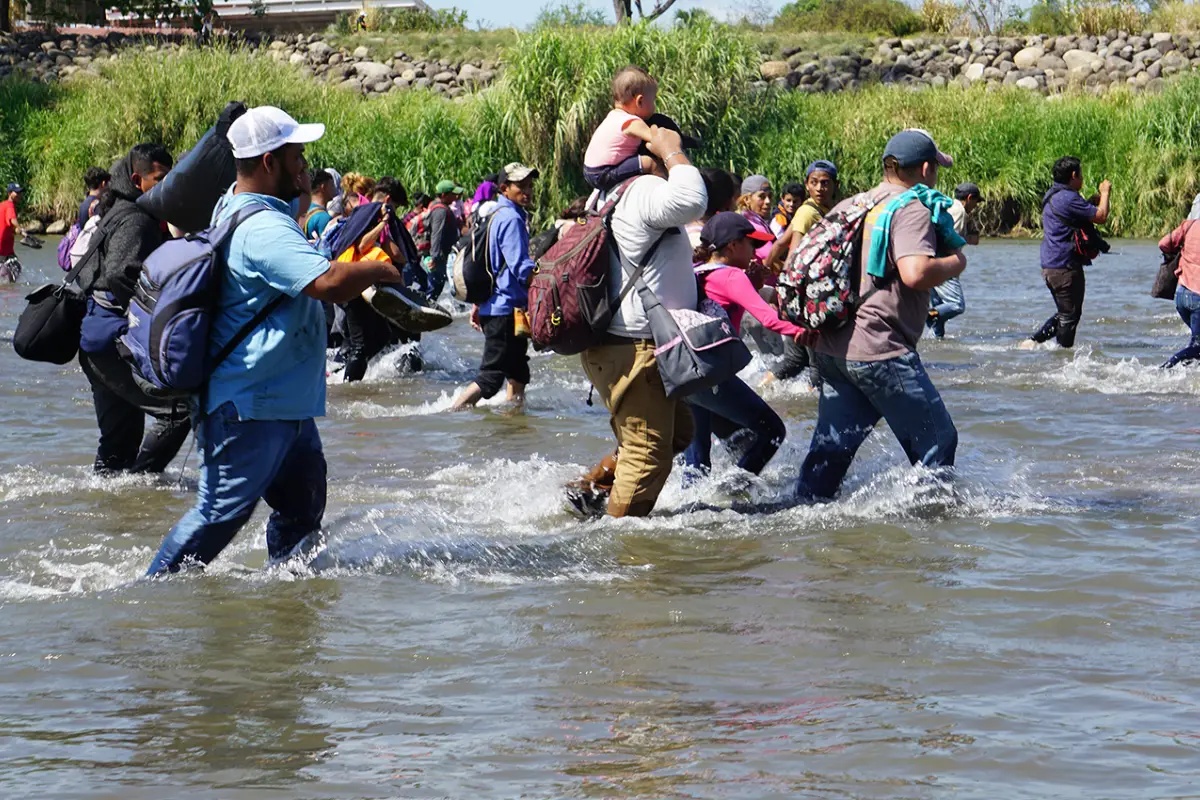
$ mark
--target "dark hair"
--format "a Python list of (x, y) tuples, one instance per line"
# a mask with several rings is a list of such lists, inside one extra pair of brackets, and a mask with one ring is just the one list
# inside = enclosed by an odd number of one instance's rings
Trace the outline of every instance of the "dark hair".
[(406, 191), (400, 181), (390, 176), (386, 176), (379, 179), (374, 190), (374, 194), (383, 194), (387, 196), (392, 204), (397, 207), (407, 206), (408, 202), (408, 196)]
[(428, 205), (431, 200), (430, 196), (422, 192), (418, 192), (413, 195), (412, 201), (414, 209), (423, 206)]
[(739, 188), (739, 183), (733, 174), (725, 170), (713, 168), (702, 168), (700, 172), (707, 192), (708, 202), (704, 215), (706, 219), (718, 212), (727, 209), (730, 203), (737, 195)]
[(309, 173), (311, 188), (314, 192), (320, 187), (327, 183), (331, 183), (335, 180), (332, 175), (323, 169), (312, 168)]
[(789, 194), (798, 199), (804, 197), (806, 191), (802, 183), (790, 182), (783, 187), (780, 197), (782, 200), (782, 197)]
[(93, 191), (99, 188), (111, 179), (110, 173), (102, 168), (98, 167), (91, 167), (85, 172), (84, 181), (86, 187), (89, 191)]
[(565, 220), (576, 219), (585, 216), (588, 197), (582, 196), (576, 198), (558, 217)]
[(483, 179), (483, 182), (489, 182), (499, 184), (500, 178), (500, 173), (498, 172), (487, 174)]
[(169, 151), (160, 144), (150, 143), (143, 143), (132, 148), (129, 154), (130, 165), (133, 172), (140, 174), (147, 172), (156, 164), (169, 168), (173, 167), (174, 160)]
[(1067, 184), (1075, 174), (1081, 174), (1081, 165), (1080, 161), (1077, 157), (1069, 156), (1060, 158), (1056, 161), (1052, 169), (1052, 175), (1053, 179), (1056, 183)]

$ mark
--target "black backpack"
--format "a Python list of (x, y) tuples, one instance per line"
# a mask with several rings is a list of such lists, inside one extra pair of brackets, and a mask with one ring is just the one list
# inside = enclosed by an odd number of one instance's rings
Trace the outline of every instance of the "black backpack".
[(490, 226), (493, 214), (482, 220), (474, 211), (468, 231), (459, 238), (452, 249), (450, 257), (453, 263), (451, 285), (453, 298), (464, 303), (478, 304), (488, 301), (495, 291), (495, 273), (492, 268), (488, 244)]

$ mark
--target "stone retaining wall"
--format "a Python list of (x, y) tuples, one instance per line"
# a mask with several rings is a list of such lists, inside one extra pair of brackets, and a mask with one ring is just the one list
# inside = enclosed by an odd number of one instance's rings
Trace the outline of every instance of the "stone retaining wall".
[[(361, 46), (352, 51), (332, 46), (323, 34), (281, 36), (248, 36), (241, 40), (251, 51), (295, 66), (302, 75), (370, 96), (409, 89), (427, 89), (453, 98), (490, 84), (497, 76), (500, 65), (495, 61), (479, 59), (470, 61), (432, 60), (398, 51), (384, 61), (373, 60), (368, 48)], [(102, 37), (64, 33), (22, 32), (12, 35), (0, 34), (0, 78), (10, 74), (20, 74), (37, 81), (52, 82), (67, 79), (81, 71), (98, 72), (99, 66), (122, 51), (135, 48), (168, 51), (195, 41), (191, 37), (182, 35), (127, 36), (118, 32)]]
[(1114, 30), (1103, 36), (1059, 36), (879, 39), (860, 50), (849, 48), (836, 55), (811, 53), (797, 47), (783, 51), (782, 58), (765, 61), (760, 68), (762, 79), (754, 84), (761, 89), (773, 84), (788, 90), (811, 92), (832, 92), (858, 89), (873, 83), (894, 84), (923, 89), (959, 85), (1013, 86), (1046, 94), (1059, 93), (1073, 88), (1100, 94), (1112, 87), (1156, 91), (1168, 76), (1200, 68), (1200, 45), (1192, 43), (1187, 35), (1162, 32), (1131, 33)]

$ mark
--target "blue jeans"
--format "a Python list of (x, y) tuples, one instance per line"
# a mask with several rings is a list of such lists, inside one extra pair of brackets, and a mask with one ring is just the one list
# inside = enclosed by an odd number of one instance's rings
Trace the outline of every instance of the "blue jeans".
[(314, 419), (286, 421), (260, 420), (240, 421), (233, 403), (225, 403), (196, 424), (202, 460), (196, 503), (167, 535), (149, 568), (147, 575), (178, 571), (187, 562), (210, 563), (229, 543), (253, 513), (259, 500), (264, 498), (273, 511), (267, 525), (268, 554), (272, 559), (286, 557), (306, 536), (320, 529), (326, 501), (326, 463)]
[(801, 499), (827, 499), (835, 495), (857, 451), (881, 417), (885, 419), (913, 465), (919, 462), (929, 467), (953, 466), (957, 444), (957, 432), (940, 396), (924, 369), (916, 351), (898, 357), (876, 362), (849, 361), (819, 353), (815, 354), (815, 365), (821, 379), (817, 422), (809, 452), (802, 467), (797, 493)]
[(714, 415), (729, 421), (736, 427), (750, 430), (754, 435), (754, 443), (744, 452), (737, 465), (742, 469), (758, 475), (775, 454), (786, 437), (786, 429), (784, 423), (768, 404), (740, 379), (735, 377), (710, 390), (704, 390), (688, 396), (686, 400), (691, 408), (695, 425), (692, 442), (684, 454), (686, 465), (707, 475), (711, 467), (711, 441)]
[(945, 333), (945, 323), (965, 312), (966, 304), (960, 278), (951, 278), (939, 286), (930, 290), (930, 309), (937, 312), (937, 317), (930, 318), (929, 326), (936, 338), (942, 338)]
[(433, 302), (437, 300), (446, 284), (448, 279), (448, 260), (449, 254), (447, 253), (431, 261), (429, 265), (429, 283), (428, 296), (430, 301)]
[(1200, 360), (1200, 294), (1192, 291), (1180, 283), (1175, 296), (1176, 309), (1181, 318), (1190, 331), (1190, 340), (1188, 345), (1179, 351), (1163, 364), (1163, 368), (1170, 368), (1179, 364)]

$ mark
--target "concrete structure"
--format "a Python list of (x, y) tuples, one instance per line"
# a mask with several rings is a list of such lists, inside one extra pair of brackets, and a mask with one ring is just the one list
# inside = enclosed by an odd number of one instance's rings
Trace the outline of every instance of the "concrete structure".
[[(315, 30), (329, 24), (342, 14), (354, 14), (365, 9), (427, 11), (431, 10), (424, 0), (346, 0), (262, 0), (261, 4), (266, 13), (260, 18), (253, 14), (252, 0), (214, 0), (213, 7), (219, 19), (218, 27), (241, 29), (266, 29)], [(122, 24), (128, 17), (110, 9), (106, 14), (110, 24)]]

